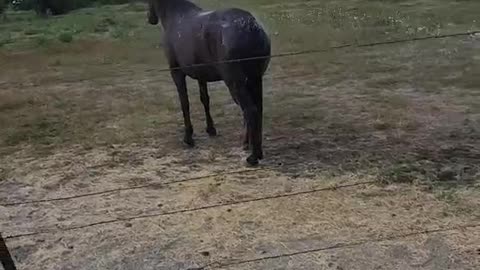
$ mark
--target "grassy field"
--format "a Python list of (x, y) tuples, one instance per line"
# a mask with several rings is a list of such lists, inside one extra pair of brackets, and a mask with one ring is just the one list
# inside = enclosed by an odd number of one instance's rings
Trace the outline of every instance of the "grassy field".
[[(366, 181), (376, 183), (302, 198), (233, 207), (233, 212), (210, 210), (146, 222), (142, 220), (123, 225), (10, 241), (21, 269), (84, 269), (134, 269), (139, 264), (145, 269), (186, 269), (190, 266), (215, 261), (242, 260), (367, 239), (376, 239), (423, 229), (435, 229), (480, 222), (480, 35), (342, 50), (294, 57), (274, 58), (265, 79), (265, 161), (257, 172), (240, 175), (228, 173), (243, 168), (244, 153), (240, 150), (242, 129), (241, 116), (222, 83), (211, 84), (212, 114), (221, 136), (211, 139), (205, 134), (203, 110), (195, 83), (190, 81), (190, 100), (197, 147), (190, 150), (181, 145), (182, 119), (175, 90), (168, 73), (158, 71), (166, 67), (159, 29), (147, 24), (145, 5), (138, 3), (82, 9), (67, 15), (47, 19), (37, 18), (33, 12), (7, 12), (5, 19), (0, 18), (0, 203), (52, 198), (216, 174), (199, 182), (178, 186), (96, 197), (86, 200), (0, 208), (0, 231), (13, 234), (100, 221), (106, 219), (176, 210), (218, 203)], [(364, 0), (318, 1), (246, 0), (241, 1), (199, 0), (200, 5), (210, 8), (235, 6), (251, 10), (271, 33), (274, 53), (469, 31), (480, 29), (480, 2), (475, 0)], [(404, 269), (438, 269), (474, 269), (478, 262), (479, 227), (466, 231), (398, 240), (309, 256), (267, 261), (236, 266), (230, 269), (300, 269), (373, 269), (377, 266)]]

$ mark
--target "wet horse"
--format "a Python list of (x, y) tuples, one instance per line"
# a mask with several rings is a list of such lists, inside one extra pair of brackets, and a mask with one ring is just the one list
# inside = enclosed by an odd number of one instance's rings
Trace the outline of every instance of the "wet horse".
[[(184, 119), (185, 130), (184, 141), (187, 145), (194, 146), (193, 129), (190, 118), (189, 104), (186, 81), (187, 76), (198, 81), (201, 100), (204, 106), (206, 117), (207, 133), (211, 136), (216, 136), (216, 130), (211, 116), (207, 82), (224, 81), (227, 86), (234, 101), (242, 108), (246, 128), (244, 143), (245, 149), (250, 149), (251, 153), (247, 160), (250, 165), (256, 165), (263, 158), (262, 141), (263, 99), (263, 76), (269, 64), (269, 58), (271, 51), (270, 39), (254, 17), (249, 12), (235, 8), (212, 11), (205, 11), (190, 1), (184, 0), (149, 0), (148, 22), (155, 25), (160, 21), (164, 30), (164, 43), (166, 54), (172, 77), (178, 92)], [(246, 61), (236, 61), (239, 59), (249, 59)]]

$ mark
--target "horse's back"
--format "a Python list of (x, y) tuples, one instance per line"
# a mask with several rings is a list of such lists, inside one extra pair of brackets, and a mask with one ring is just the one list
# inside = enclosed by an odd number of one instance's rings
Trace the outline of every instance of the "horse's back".
[(250, 57), (268, 55), (270, 54), (270, 41), (268, 36), (263, 28), (252, 14), (245, 10), (234, 8), (218, 11), (219, 15), (223, 45), (230, 51), (242, 57)]
[(223, 52), (220, 61), (228, 61), (247, 58), (266, 57), (252, 61), (248, 61), (234, 62), (231, 64), (251, 73), (262, 74), (268, 66), (271, 49), (270, 40), (264, 29), (253, 15), (247, 11), (235, 8), (220, 10), (214, 15), (216, 20), (214, 32), (218, 35), (217, 39), (221, 39), (221, 42), (217, 42), (218, 50)]
[[(238, 71), (237, 73), (244, 71), (254, 74), (263, 74), (267, 67), (269, 62), (268, 58), (261, 59), (253, 61), (238, 61), (231, 62), (233, 60), (255, 57), (270, 56), (270, 41), (268, 36), (251, 13), (240, 9), (233, 8), (224, 10), (210, 11), (204, 11), (196, 12), (190, 17), (182, 18), (181, 23), (170, 29), (168, 34), (171, 46), (179, 66), (184, 68), (184, 72), (193, 78), (209, 81), (221, 80), (225, 73), (233, 73), (232, 70)], [(228, 65), (212, 66), (204, 66), (196, 68), (185, 68), (191, 65), (225, 61), (230, 62)]]

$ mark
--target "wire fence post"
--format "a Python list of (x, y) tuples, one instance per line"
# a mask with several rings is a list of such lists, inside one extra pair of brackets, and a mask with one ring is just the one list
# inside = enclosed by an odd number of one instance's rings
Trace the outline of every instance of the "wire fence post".
[(17, 269), (12, 258), (10, 253), (7, 247), (4, 239), (2, 236), (1, 231), (0, 233), (0, 261), (3, 266), (4, 270), (17, 270)]

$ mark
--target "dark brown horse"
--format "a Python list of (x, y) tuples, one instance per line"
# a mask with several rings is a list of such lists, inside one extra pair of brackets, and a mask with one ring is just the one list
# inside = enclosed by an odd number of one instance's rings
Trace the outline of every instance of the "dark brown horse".
[[(178, 91), (184, 118), (185, 130), (184, 142), (193, 147), (193, 129), (190, 118), (189, 104), (186, 81), (186, 75), (198, 81), (201, 99), (205, 109), (207, 129), (208, 135), (216, 136), (216, 131), (210, 112), (207, 82), (224, 81), (228, 88), (233, 99), (242, 109), (246, 126), (244, 142), (246, 149), (250, 148), (251, 154), (246, 161), (251, 165), (256, 165), (263, 158), (262, 143), (263, 93), (263, 76), (269, 64), (269, 58), (271, 51), (270, 39), (254, 17), (249, 12), (239, 9), (227, 9), (215, 11), (205, 11), (193, 3), (186, 0), (149, 0), (149, 8), (148, 19), (150, 24), (156, 25), (160, 21), (164, 29), (164, 43), (167, 57), (172, 77)], [(250, 58), (247, 62), (234, 60)]]

